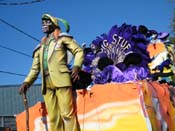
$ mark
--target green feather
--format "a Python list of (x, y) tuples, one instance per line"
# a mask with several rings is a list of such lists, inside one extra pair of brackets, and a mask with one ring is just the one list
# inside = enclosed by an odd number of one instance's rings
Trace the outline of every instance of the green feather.
[(62, 22), (66, 28), (66, 32), (69, 32), (70, 30), (70, 26), (68, 22), (64, 19), (60, 18), (57, 19)]

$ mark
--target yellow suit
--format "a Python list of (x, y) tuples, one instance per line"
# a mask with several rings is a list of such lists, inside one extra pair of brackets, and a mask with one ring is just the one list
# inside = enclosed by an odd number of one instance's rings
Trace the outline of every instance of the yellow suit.
[[(33, 63), (30, 71), (24, 82), (26, 82), (30, 85), (35, 81), (39, 73), (40, 72), (41, 72), (42, 80), (42, 91), (48, 112), (49, 117), (50, 121), (50, 124), (52, 131), (79, 131), (80, 129), (78, 128), (76, 115), (74, 114), (76, 113), (74, 109), (75, 104), (73, 100), (71, 85), (72, 86), (70, 75), (70, 72), (67, 66), (67, 50), (68, 50), (73, 54), (74, 58), (74, 62), (73, 66), (77, 66), (81, 68), (83, 60), (83, 51), (80, 47), (71, 36), (65, 35), (67, 34), (62, 33), (58, 36), (55, 37), (53, 32), (50, 37), (46, 38), (44, 38), (39, 46), (35, 49)], [(44, 47), (46, 43), (49, 43), (47, 55), (47, 64), (49, 75), (50, 76), (45, 76), (44, 65)]]
[[(48, 66), (48, 70), (52, 81), (55, 87), (61, 87), (72, 86), (71, 80), (70, 78), (69, 71), (67, 67), (67, 54), (65, 50), (67, 50), (67, 49), (71, 51), (74, 57), (74, 66), (77, 66), (81, 68), (83, 60), (83, 51), (75, 41), (72, 37), (62, 34), (59, 36), (57, 42), (53, 36), (49, 39), (50, 44), (48, 52), (48, 60), (47, 58)], [(42, 79), (42, 93), (45, 94), (46, 92), (45, 86), (44, 83), (44, 79), (43, 60), (44, 46), (43, 41), (36, 49), (34, 53), (34, 57), (32, 67), (28, 75), (24, 81), (30, 84), (31, 86), (36, 79), (40, 71), (41, 71)]]

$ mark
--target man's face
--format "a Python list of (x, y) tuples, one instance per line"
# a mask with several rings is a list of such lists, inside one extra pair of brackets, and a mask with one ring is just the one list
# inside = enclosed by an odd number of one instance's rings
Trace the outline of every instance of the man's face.
[(53, 32), (55, 27), (53, 23), (52, 23), (50, 19), (43, 19), (42, 22), (42, 31), (47, 34), (49, 34)]

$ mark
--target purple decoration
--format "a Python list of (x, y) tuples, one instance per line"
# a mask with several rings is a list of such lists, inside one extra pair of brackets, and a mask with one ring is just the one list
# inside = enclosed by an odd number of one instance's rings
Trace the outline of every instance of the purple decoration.
[(158, 39), (166, 39), (169, 35), (169, 33), (165, 32), (160, 32), (158, 35)]
[[(93, 78), (93, 82), (96, 84), (102, 84), (110, 82), (122, 82), (140, 80), (147, 78), (149, 74), (148, 64), (150, 61), (149, 55), (147, 51), (147, 47), (149, 43), (148, 38), (149, 34), (156, 32), (157, 31), (152, 30), (148, 30), (145, 26), (142, 25), (143, 29), (137, 27), (137, 26), (133, 25), (129, 25), (125, 23), (124, 23), (120, 26), (114, 25), (109, 31), (108, 33), (104, 33), (99, 36), (97, 36), (95, 40), (93, 40), (90, 46), (90, 47), (92, 51), (89, 55), (89, 53), (85, 53), (84, 66), (84, 70), (90, 72), (92, 72)], [(110, 65), (106, 66), (103, 70), (99, 70), (97, 65), (98, 61), (98, 60), (103, 57), (107, 57), (113, 60), (114, 65)], [(135, 63), (133, 61), (138, 58), (134, 58), (128, 61), (127, 65), (123, 62), (129, 53), (136, 53), (140, 55), (141, 56), (141, 60), (139, 62)], [(166, 34), (162, 34), (162, 37), (166, 36)]]
[(123, 73), (120, 69), (115, 66), (111, 65), (107, 66), (103, 71), (104, 76), (105, 75), (108, 82), (121, 82), (125, 81), (125, 78)]
[(157, 67), (160, 71), (163, 71), (164, 66), (165, 67), (170, 69), (171, 67), (171, 65), (173, 65), (172, 61), (169, 59), (168, 59), (164, 61)]
[(113, 65), (108, 65), (110, 66), (105, 67), (103, 71), (96, 72), (94, 75), (95, 76), (94, 79), (94, 83), (97, 84), (102, 84), (111, 82), (115, 82), (120, 83), (130, 81), (142, 80), (148, 77), (148, 70), (146, 70), (142, 67), (134, 66), (127, 68), (123, 73), (120, 69)]
[(94, 79), (95, 77), (94, 82), (96, 84), (102, 84), (112, 82), (122, 82), (124, 79), (123, 73), (115, 66), (113, 65), (107, 65), (109, 66), (105, 67), (103, 71), (96, 72), (94, 75), (95, 76)]
[(127, 68), (123, 73), (126, 79), (126, 81), (129, 81), (142, 80), (148, 77), (149, 71), (146, 69), (142, 67), (136, 66), (131, 66)]
[(107, 79), (106, 75), (102, 73), (103, 72), (97, 69), (95, 70), (94, 70), (93, 74), (93, 78), (92, 76), (94, 84), (103, 84), (107, 83)]

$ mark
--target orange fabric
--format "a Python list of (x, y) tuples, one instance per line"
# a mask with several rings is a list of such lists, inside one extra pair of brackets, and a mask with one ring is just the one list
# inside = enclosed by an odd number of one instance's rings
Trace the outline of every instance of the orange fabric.
[[(156, 119), (155, 112), (152, 102), (152, 97), (156, 97), (159, 99), (163, 117), (167, 123), (170, 131), (175, 131), (175, 121), (173, 121), (175, 114), (175, 109), (172, 105), (169, 99), (168, 85), (164, 84), (160, 84), (157, 82), (152, 82), (148, 83), (147, 81), (140, 81), (140, 87), (135, 83), (131, 83), (119, 84), (113, 83), (101, 85), (94, 85), (90, 91), (82, 90), (77, 90), (77, 112), (78, 120), (82, 131), (117, 131), (148, 131), (148, 126), (145, 120), (145, 116), (143, 114), (143, 105), (145, 105), (149, 118), (151, 122), (152, 129), (156, 131), (160, 130), (161, 123)], [(30, 115), (29, 120), (30, 125), (30, 130), (44, 130), (47, 128), (48, 131), (50, 131), (49, 124), (49, 119), (47, 116), (47, 112), (44, 103), (39, 102), (28, 110)], [(25, 111), (16, 116), (17, 126), (17, 131), (24, 131), (26, 127), (25, 126)], [(142, 92), (144, 97), (144, 103), (141, 103), (141, 94), (138, 93), (140, 88)]]
[(174, 131), (175, 130), (174, 126), (175, 124), (174, 117), (175, 115), (172, 114), (172, 116), (170, 115), (172, 110), (171, 107), (171, 103), (169, 97), (170, 99), (170, 95), (168, 89), (168, 85), (166, 84), (161, 84), (162, 86), (165, 90), (166, 95), (164, 99), (163, 98), (164, 103), (161, 104), (165, 104), (166, 103), (167, 108), (167, 112), (162, 112), (162, 114), (168, 125), (170, 131)]
[(160, 42), (156, 43), (152, 43), (147, 46), (147, 50), (149, 53), (150, 58), (152, 58), (156, 56), (160, 53), (164, 51), (166, 51), (166, 47), (165, 47), (164, 43)]
[(168, 85), (166, 84), (160, 84), (156, 81), (152, 82), (151, 83), (152, 87), (155, 89), (157, 97), (160, 103), (161, 110), (161, 114), (165, 121), (166, 121), (170, 131), (174, 131), (175, 129), (175, 123), (174, 119), (175, 115), (175, 109), (172, 105), (171, 101), (170, 100), (170, 95), (168, 89)]
[(152, 130), (155, 131), (160, 128), (159, 127), (157, 124), (156, 117), (156, 115), (153, 107), (152, 98), (154, 95), (154, 91), (150, 89), (150, 85), (145, 81), (143, 83), (143, 87), (145, 88), (142, 88), (143, 93), (144, 97), (144, 100), (148, 115), (150, 119), (152, 127)]
[(133, 83), (118, 84), (114, 83), (109, 83), (111, 84), (99, 85), (94, 85), (94, 87), (92, 87), (91, 91), (85, 92), (83, 90), (79, 90), (78, 93), (77, 101), (78, 109), (77, 108), (78, 114), (78, 119), (80, 123), (81, 129), (84, 131), (96, 131), (100, 129), (103, 131), (112, 131), (117, 130), (126, 131), (130, 130), (131, 131), (141, 131), (139, 130), (145, 131), (147, 130), (147, 126), (142, 113), (142, 110), (139, 99), (138, 88), (137, 84)]
[[(89, 93), (84, 96), (82, 95), (78, 95), (78, 99), (77, 103), (79, 108), (78, 108), (79, 110), (78, 111), (80, 114), (83, 113), (83, 106), (82, 102), (84, 102), (83, 98), (84, 100), (85, 98), (87, 108), (86, 110), (87, 112), (93, 109), (94, 108), (94, 104), (93, 106), (92, 102), (95, 102), (96, 106), (98, 106), (104, 103), (118, 101), (126, 101), (136, 99), (138, 98), (138, 94), (136, 85), (132, 83), (120, 84), (118, 84), (114, 83), (116, 84), (95, 85), (92, 87), (91, 91), (92, 94), (90, 98), (89, 94), (90, 92), (86, 92)], [(77, 90), (79, 91), (76, 93), (80, 94), (84, 91), (80, 90)]]
[(175, 113), (175, 108), (171, 102), (169, 109), (168, 107), (168, 111), (169, 115), (171, 121), (169, 125), (170, 127), (170, 131), (175, 131), (175, 119), (174, 121)]
[(169, 104), (169, 93), (166, 86), (164, 84), (160, 84), (156, 81), (155, 81), (153, 82), (152, 83), (152, 84), (154, 88), (156, 91), (156, 93), (161, 105), (164, 112), (167, 112)]

